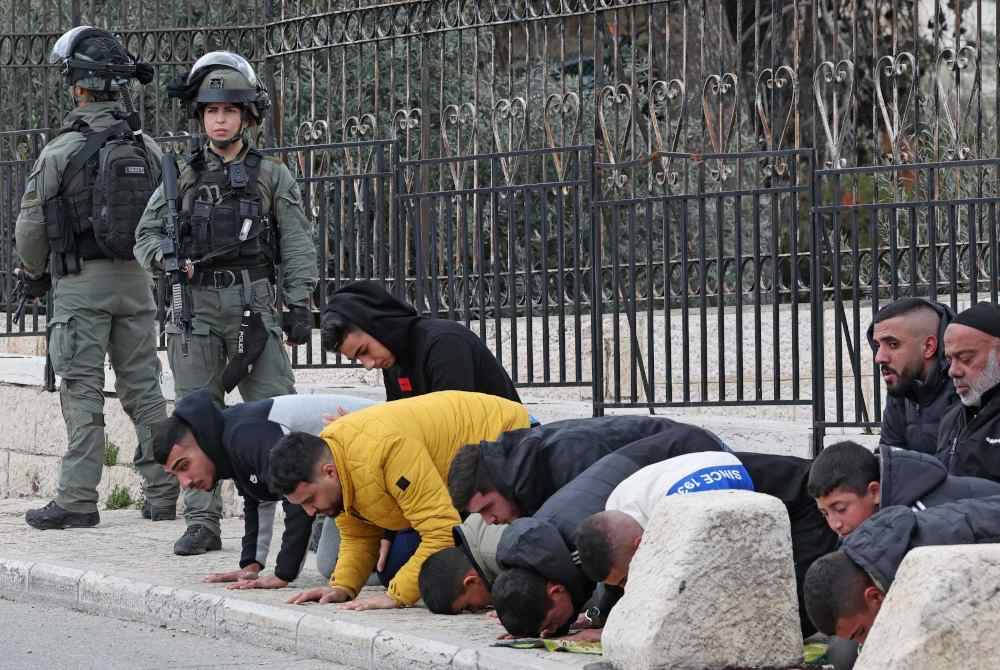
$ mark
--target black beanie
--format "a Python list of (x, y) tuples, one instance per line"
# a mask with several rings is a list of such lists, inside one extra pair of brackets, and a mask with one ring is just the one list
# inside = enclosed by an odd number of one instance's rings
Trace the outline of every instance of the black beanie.
[(983, 332), (995, 337), (1000, 337), (1000, 306), (985, 302), (980, 302), (958, 314), (952, 323), (967, 326)]

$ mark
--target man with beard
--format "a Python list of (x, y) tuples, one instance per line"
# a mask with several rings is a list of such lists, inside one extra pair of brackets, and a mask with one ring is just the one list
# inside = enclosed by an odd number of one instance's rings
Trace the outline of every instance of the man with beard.
[(888, 394), (881, 426), (880, 446), (904, 448), (929, 454), (935, 454), (939, 426), (943, 417), (956, 403), (957, 398), (947, 376), (948, 364), (944, 356), (942, 339), (945, 329), (955, 316), (950, 309), (943, 305), (920, 298), (904, 298), (888, 304), (878, 312), (868, 332), (869, 341), (874, 351), (874, 362), (879, 366)]
[(1000, 307), (989, 303), (979, 303), (960, 313), (948, 327), (944, 338), (945, 354), (949, 361), (949, 374), (961, 403), (952, 409), (942, 420), (938, 438), (937, 457), (944, 463), (950, 474), (974, 476), (1000, 481), (1000, 394), (996, 391), (1000, 383)]

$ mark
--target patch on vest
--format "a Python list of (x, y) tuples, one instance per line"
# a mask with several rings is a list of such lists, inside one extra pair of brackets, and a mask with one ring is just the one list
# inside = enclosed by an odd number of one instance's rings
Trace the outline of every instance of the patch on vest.
[(1000, 438), (994, 438), (986, 437), (985, 440), (988, 444), (993, 445), (1000, 445)]
[(400, 477), (396, 483), (397, 487), (401, 489), (402, 491), (406, 491), (410, 484), (410, 481), (404, 477)]
[(141, 166), (124, 166), (124, 173), (127, 175), (142, 175), (146, 174), (145, 168)]

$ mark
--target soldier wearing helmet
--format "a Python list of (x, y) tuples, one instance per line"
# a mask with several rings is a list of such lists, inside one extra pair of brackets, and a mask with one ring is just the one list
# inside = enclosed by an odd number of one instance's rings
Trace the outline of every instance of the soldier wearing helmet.
[(68, 438), (54, 501), (26, 513), (26, 523), (40, 530), (95, 526), (100, 522), (97, 487), (101, 479), (105, 449), (104, 393), (106, 357), (115, 371), (117, 396), (135, 426), (137, 444), (133, 462), (144, 481), (145, 501), (142, 515), (155, 521), (175, 518), (178, 487), (152, 458), (152, 426), (166, 418), (166, 407), (159, 383), (160, 365), (156, 352), (155, 315), (151, 279), (132, 256), (135, 229), (148, 198), (159, 181), (160, 148), (140, 131), (138, 117), (132, 113), (128, 92), (131, 80), (149, 83), (154, 70), (134, 58), (110, 32), (81, 25), (59, 37), (50, 55), (49, 62), (59, 67), (76, 105), (66, 116), (57, 135), (44, 147), (27, 179), (15, 231), (21, 274), (32, 297), (43, 298), (52, 284), (54, 291), (48, 320), (50, 360), (60, 380), (60, 400)]
[[(237, 385), (245, 402), (295, 393), (291, 364), (282, 339), (282, 329), (292, 347), (309, 341), (312, 327), (311, 295), (316, 282), (317, 269), (311, 222), (306, 217), (298, 186), (284, 163), (263, 156), (251, 143), (250, 133), (262, 123), (270, 105), (269, 95), (250, 64), (236, 53), (210, 52), (197, 60), (189, 73), (168, 88), (168, 94), (188, 105), (208, 141), (180, 166), (177, 207), (180, 217), (180, 254), (187, 263), (188, 290), (194, 310), (188, 355), (183, 353), (183, 335), (167, 323), (167, 344), (177, 400), (199, 389), (208, 389), (221, 407), (225, 394)], [(194, 555), (221, 548), (220, 529), (222, 502), (217, 490), (185, 491), (187, 531), (174, 545), (176, 555)], [(135, 258), (154, 274), (162, 270), (161, 242), (165, 236), (166, 200), (161, 188), (152, 195), (136, 231)], [(279, 264), (282, 295), (289, 310), (283, 314), (276, 309), (276, 284)], [(240, 351), (240, 341), (257, 343), (253, 351)]]

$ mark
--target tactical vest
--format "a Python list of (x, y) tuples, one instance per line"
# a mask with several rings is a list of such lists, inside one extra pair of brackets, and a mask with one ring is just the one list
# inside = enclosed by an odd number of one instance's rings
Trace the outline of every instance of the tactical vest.
[(208, 169), (203, 151), (197, 152), (187, 163), (181, 173), (179, 186), (181, 203), (180, 243), (184, 255), (201, 263), (200, 270), (236, 270), (246, 268), (273, 267), (279, 257), (277, 245), (278, 236), (267, 214), (272, 203), (261, 193), (260, 182), (265, 160), (258, 151), (250, 149), (241, 160), (227, 163), (220, 169)]
[(122, 120), (102, 131), (93, 130), (85, 121), (77, 120), (71, 125), (60, 130), (59, 135), (74, 132), (84, 134), (85, 142), (70, 158), (62, 175), (59, 194), (44, 205), (47, 235), (50, 247), (50, 271), (56, 277), (81, 272), (81, 260), (110, 259), (133, 260), (134, 232), (148, 200), (159, 181), (159, 165), (152, 159), (142, 138), (136, 138), (126, 121)]

